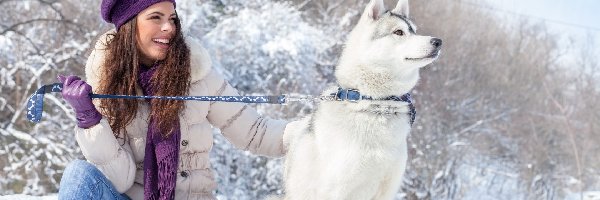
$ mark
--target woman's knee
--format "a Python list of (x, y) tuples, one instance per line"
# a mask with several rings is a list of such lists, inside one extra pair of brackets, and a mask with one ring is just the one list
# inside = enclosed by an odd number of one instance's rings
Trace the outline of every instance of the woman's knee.
[(68, 164), (63, 173), (60, 183), (60, 188), (85, 188), (92, 189), (98, 187), (98, 184), (102, 182), (103, 178), (102, 172), (92, 164), (86, 161), (82, 160), (75, 160)]
[(76, 160), (68, 164), (61, 179), (59, 191), (59, 199), (67, 199), (69, 200), (74, 199), (122, 199), (125, 197), (119, 193), (118, 193), (97, 167), (86, 161), (80, 160)]
[(92, 197), (100, 192), (99, 186), (98, 175), (102, 173), (93, 165), (83, 160), (75, 160), (68, 164), (64, 171), (60, 182), (59, 195), (59, 199), (82, 199)]
[(86, 161), (82, 160), (75, 160), (68, 164), (63, 173), (63, 178), (60, 180), (67, 178), (67, 179), (82, 180), (90, 177), (99, 175), (100, 171), (92, 164)]

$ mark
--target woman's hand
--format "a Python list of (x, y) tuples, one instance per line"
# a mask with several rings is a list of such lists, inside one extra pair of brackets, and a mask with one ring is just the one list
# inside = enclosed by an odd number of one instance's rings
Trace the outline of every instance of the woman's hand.
[(284, 147), (284, 149), (289, 150), (290, 144), (296, 140), (298, 136), (303, 135), (309, 126), (312, 115), (311, 117), (310, 115), (308, 116), (296, 121), (292, 121), (287, 124), (284, 130), (283, 139), (282, 139)]
[(92, 91), (92, 87), (84, 81), (78, 77), (73, 75), (66, 77), (59, 75), (57, 79), (63, 83), (63, 88), (61, 93), (63, 97), (71, 106), (74, 110), (76, 114), (77, 121), (80, 128), (88, 128), (97, 124), (98, 124), (102, 117), (95, 107), (90, 96), (89, 95)]

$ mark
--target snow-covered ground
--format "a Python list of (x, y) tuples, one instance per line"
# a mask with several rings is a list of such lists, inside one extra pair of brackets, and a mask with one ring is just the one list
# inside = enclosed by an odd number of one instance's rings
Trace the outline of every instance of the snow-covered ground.
[(600, 191), (586, 191), (588, 192), (583, 192), (583, 195), (580, 195), (580, 193), (576, 193), (568, 194), (565, 199), (566, 200), (577, 200), (581, 199), (586, 200), (600, 200)]
[[(56, 195), (57, 194), (54, 194), (46, 196), (35, 196), (23, 195), (20, 194), (16, 195), (12, 195), (0, 196), (0, 200), (54, 200), (58, 199)], [(581, 200), (600, 200), (600, 191), (589, 191), (583, 193), (583, 199)], [(566, 196), (565, 200), (580, 200), (581, 195), (577, 193), (573, 193)]]
[(23, 195), (19, 194), (17, 195), (10, 195), (0, 196), (0, 200), (54, 200), (58, 199), (56, 195), (56, 194), (45, 196), (35, 196)]

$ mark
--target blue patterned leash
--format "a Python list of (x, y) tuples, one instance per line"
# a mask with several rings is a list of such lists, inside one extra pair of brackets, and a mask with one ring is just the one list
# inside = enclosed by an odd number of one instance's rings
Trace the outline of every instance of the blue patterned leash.
[[(298, 102), (303, 101), (307, 102), (316, 101), (345, 101), (356, 102), (360, 100), (386, 100), (403, 101), (408, 102), (410, 107), (411, 125), (414, 120), (415, 111), (411, 101), (410, 94), (406, 94), (401, 97), (392, 96), (385, 99), (375, 99), (368, 96), (363, 96), (356, 90), (339, 88), (338, 92), (327, 96), (319, 96), (315, 97), (311, 96), (293, 96), (289, 95), (269, 96), (143, 96), (121, 95), (90, 94), (90, 98), (110, 98), (133, 99), (152, 99), (175, 100), (188, 100), (199, 101), (222, 102), (256, 103), (267, 104), (285, 104), (289, 102)], [(40, 88), (33, 94), (29, 98), (27, 104), (27, 119), (32, 122), (37, 123), (41, 120), (43, 109), (43, 101), (45, 93), (62, 92), (62, 83), (55, 83), (53, 84), (45, 85)]]
[[(92, 94), (89, 94), (91, 98), (109, 98), (132, 99), (152, 99), (175, 100), (186, 100), (220, 102), (230, 102), (251, 103), (274, 104), (285, 104), (294, 100), (287, 99), (286, 95), (272, 96), (142, 96), (120, 95)], [(40, 88), (33, 94), (29, 98), (27, 104), (27, 117), (31, 122), (38, 123), (41, 119), (43, 111), (43, 101), (45, 93), (62, 92), (62, 83), (55, 83), (53, 84), (45, 85)]]

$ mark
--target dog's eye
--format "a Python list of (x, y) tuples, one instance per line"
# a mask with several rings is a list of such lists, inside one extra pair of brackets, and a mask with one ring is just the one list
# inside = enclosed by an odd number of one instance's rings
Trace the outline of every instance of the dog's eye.
[(399, 29), (393, 32), (395, 35), (404, 36), (404, 31), (403, 31)]

